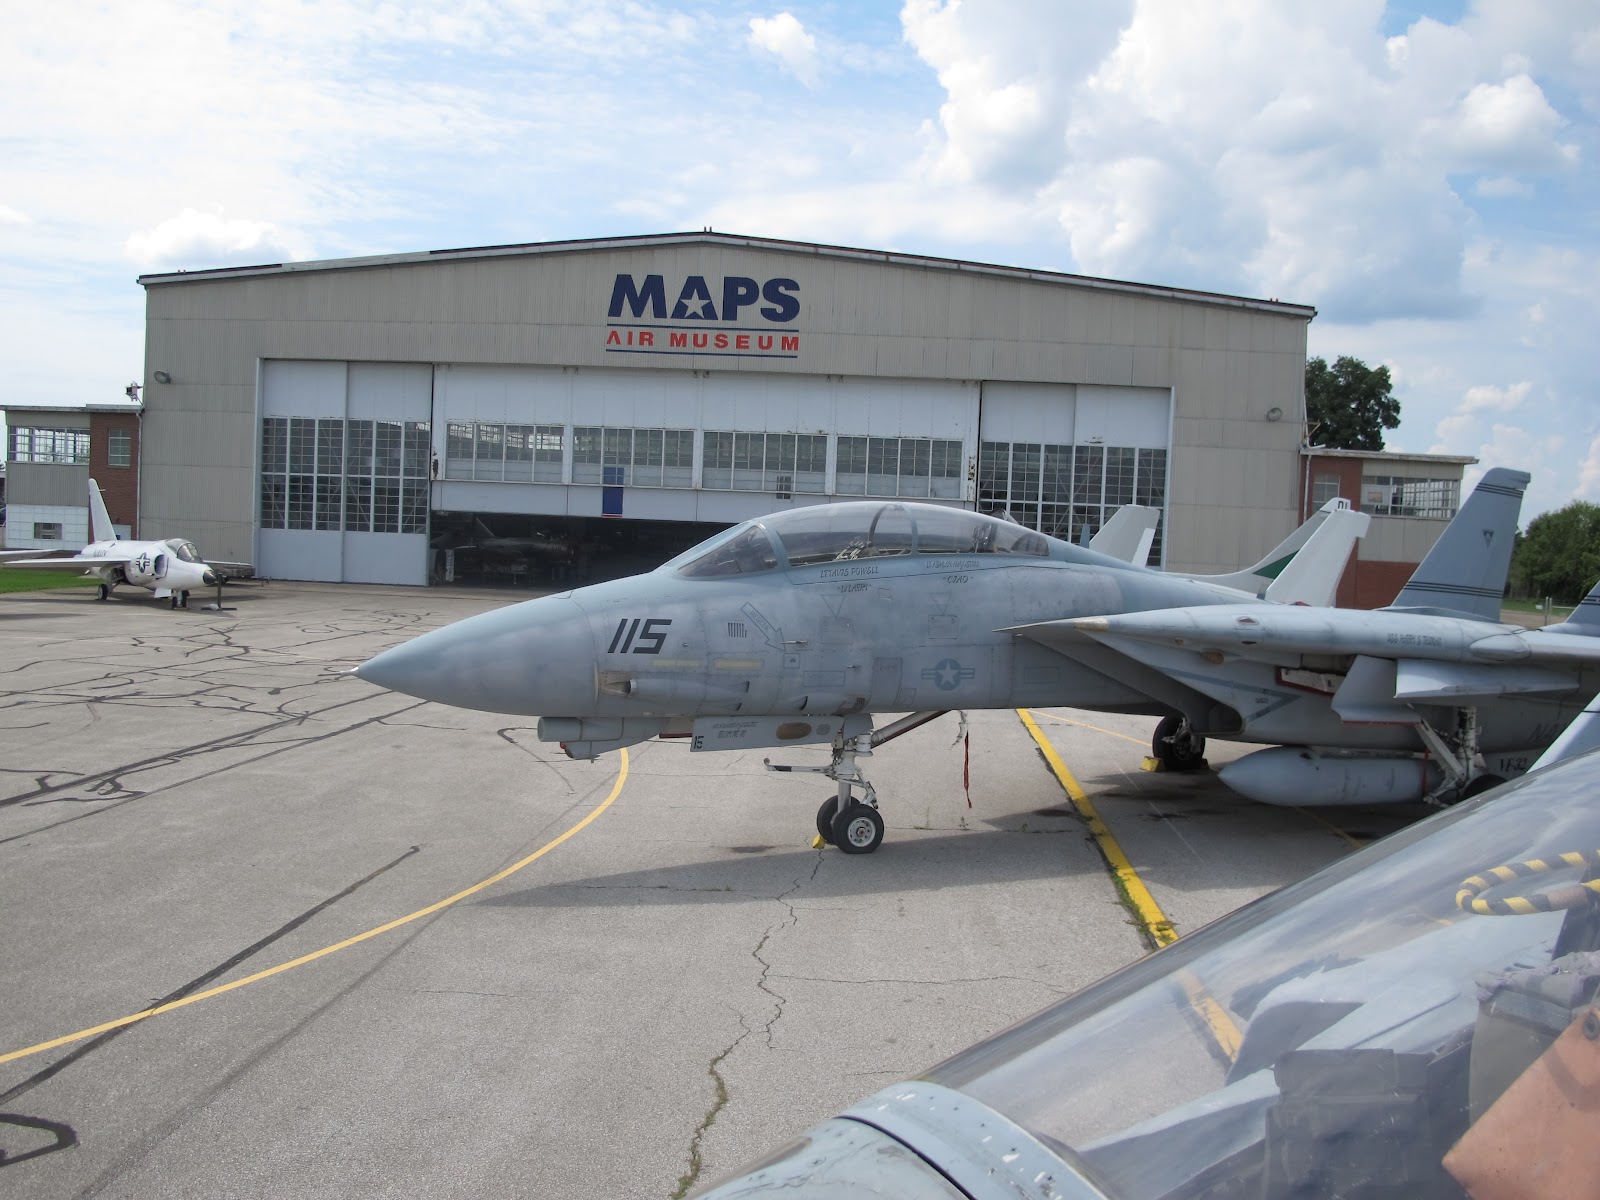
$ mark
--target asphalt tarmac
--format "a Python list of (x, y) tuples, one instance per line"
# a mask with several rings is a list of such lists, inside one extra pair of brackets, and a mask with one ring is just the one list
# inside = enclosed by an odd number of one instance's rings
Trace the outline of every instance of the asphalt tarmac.
[[(510, 599), (482, 592), (275, 583), (227, 588), (223, 613), (69, 589), (0, 599), (0, 1197), (675, 1197), (709, 1183), (854, 1101), (932, 1064), (1149, 951), (1149, 923), (1125, 905), (1071, 790), (1080, 788), (1178, 936), (1423, 815), (1420, 809), (1319, 811), (1267, 808), (1232, 795), (1211, 776), (1141, 772), (1154, 720), (1057, 710), (950, 714), (864, 759), (890, 828), (872, 856), (813, 849), (815, 807), (833, 790), (819, 775), (767, 773), (760, 753), (691, 754), (684, 743), (651, 743), (583, 764), (536, 740), (532, 720), (449, 709), (380, 690), (343, 673), (383, 647)], [(821, 765), (825, 752), (801, 747), (783, 761)], [(1070, 782), (1052, 768), (1029, 723), (1058, 755)], [(1248, 749), (1212, 745), (1214, 763)]]

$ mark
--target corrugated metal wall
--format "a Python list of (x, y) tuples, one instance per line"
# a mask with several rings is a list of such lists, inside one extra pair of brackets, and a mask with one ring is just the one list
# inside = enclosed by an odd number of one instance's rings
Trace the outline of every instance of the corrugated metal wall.
[[(1149, 294), (974, 268), (888, 262), (863, 253), (797, 248), (787, 251), (712, 240), (434, 258), (316, 270), (302, 264), (270, 274), (147, 280), (147, 370), (170, 373), (173, 382), (146, 387), (144, 518), (148, 527), (182, 528), (218, 558), (249, 557), (254, 525), (257, 363), (273, 359), (594, 369), (637, 371), (642, 406), (665, 375), (777, 376), (827, 381), (933, 380), (962, 386), (990, 381), (1168, 389), (1172, 405), (1170, 566), (1189, 571), (1231, 570), (1292, 529), (1298, 502), (1297, 464), (1308, 314), (1215, 298)], [(671, 299), (690, 276), (702, 276), (716, 295), (725, 277), (792, 281), (799, 308), (787, 326), (799, 342), (793, 359), (626, 352), (646, 347), (607, 346), (612, 294), (619, 273), (637, 281), (659, 273)], [(742, 324), (764, 324), (753, 307)], [(1274, 423), (1264, 416), (1274, 406), (1285, 415)]]

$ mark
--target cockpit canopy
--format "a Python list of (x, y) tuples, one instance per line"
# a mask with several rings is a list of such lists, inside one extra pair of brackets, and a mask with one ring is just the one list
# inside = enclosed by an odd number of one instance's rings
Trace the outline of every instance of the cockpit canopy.
[(202, 561), (194, 544), (190, 541), (179, 538), (166, 540), (165, 544), (179, 561), (191, 563), (201, 563)]
[(894, 503), (852, 502), (802, 507), (741, 524), (685, 552), (662, 567), (692, 578), (723, 576), (846, 561), (920, 554), (948, 556), (979, 554), (1000, 554), (1048, 557), (1048, 539), (1024, 526), (957, 508)]

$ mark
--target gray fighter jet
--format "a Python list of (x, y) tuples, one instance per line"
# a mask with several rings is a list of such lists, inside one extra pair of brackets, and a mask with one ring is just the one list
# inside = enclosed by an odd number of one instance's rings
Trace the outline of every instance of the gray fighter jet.
[[(1216, 606), (1123, 612), (1043, 623), (1018, 630), (1110, 675), (1123, 665), (1157, 672), (1208, 701), (1203, 706), (1173, 702), (1183, 718), (1166, 731), (1171, 759), (1198, 760), (1205, 735), (1277, 746), (1245, 756), (1221, 770), (1222, 781), (1247, 796), (1268, 803), (1325, 805), (1454, 800), (1521, 775), (1600, 688), (1600, 584), (1565, 623), (1536, 630), (1500, 623), (1499, 614), (1526, 473), (1496, 468), (1488, 472), (1390, 607), (1370, 612), (1306, 607)], [(1086, 635), (1111, 657), (1081, 653), (1077, 639)]]
[[(1258, 623), (1294, 612), (1347, 621), (1382, 643), (1384, 621), (1423, 619), (1287, 607), (1205, 579), (1185, 579), (1115, 559), (1006, 521), (954, 508), (887, 501), (815, 505), (744, 522), (643, 575), (528, 601), (448, 626), (381, 653), (355, 670), (361, 679), (418, 697), (467, 708), (539, 716), (538, 736), (582, 760), (656, 737), (686, 737), (693, 752), (819, 744), (832, 749), (828, 765), (771, 769), (815, 771), (838, 784), (816, 815), (819, 836), (852, 854), (876, 850), (885, 828), (859, 761), (886, 742), (951, 710), (1053, 706), (1163, 715), (1168, 745), (1194, 740), (1185, 730), (1254, 739), (1261, 721), (1301, 696), (1314, 699), (1301, 726), (1279, 717), (1262, 740), (1367, 747), (1366, 726), (1327, 727), (1328, 696), (1272, 682), (1274, 705), (1232, 706), (1208, 693), (1209, 683), (1105, 640), (1118, 634), (1073, 620), (1159, 612), (1166, 621), (1199, 619), (1214, 609), (1231, 625), (1251, 613)], [(1525, 750), (1538, 740), (1519, 727), (1510, 746)], [(1341, 664), (1318, 659), (1313, 669), (1331, 679)], [(905, 714), (879, 726), (877, 713)]]

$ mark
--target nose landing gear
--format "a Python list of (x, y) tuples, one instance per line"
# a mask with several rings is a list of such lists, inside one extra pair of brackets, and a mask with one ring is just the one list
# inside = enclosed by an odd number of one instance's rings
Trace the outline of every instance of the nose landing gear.
[[(876, 793), (857, 766), (857, 758), (870, 757), (874, 748), (943, 715), (948, 709), (910, 714), (879, 729), (851, 735), (842, 730), (833, 741), (830, 763), (826, 766), (787, 766), (764, 760), (764, 766), (770, 771), (818, 773), (838, 782), (838, 793), (823, 803), (816, 814), (816, 828), (821, 842), (836, 846), (846, 854), (866, 854), (874, 852), (882, 842), (885, 826), (878, 809)], [(861, 788), (862, 800), (855, 800), (854, 788)]]

